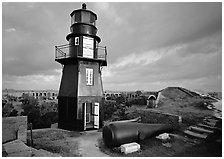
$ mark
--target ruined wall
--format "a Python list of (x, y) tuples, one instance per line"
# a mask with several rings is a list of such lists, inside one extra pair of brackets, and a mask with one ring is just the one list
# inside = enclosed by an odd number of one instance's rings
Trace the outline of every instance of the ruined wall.
[(27, 116), (19, 116), (17, 117), (8, 117), (2, 118), (2, 143), (4, 143), (18, 139), (25, 143), (27, 142)]
[(140, 115), (141, 119), (141, 122), (144, 123), (150, 123), (155, 124), (153, 123), (157, 124), (155, 123), (167, 124), (171, 125), (174, 129), (177, 129), (179, 125), (179, 124), (181, 121), (182, 120), (180, 116), (166, 113), (163, 113), (158, 111), (147, 109), (142, 109), (140, 110), (135, 110), (135, 111), (131, 113), (132, 118), (135, 117), (139, 117)]

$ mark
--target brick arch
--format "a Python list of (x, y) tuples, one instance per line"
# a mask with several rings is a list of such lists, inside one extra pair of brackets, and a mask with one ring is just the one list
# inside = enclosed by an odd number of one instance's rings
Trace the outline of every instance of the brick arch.
[(148, 100), (152, 99), (156, 100), (156, 99), (155, 95), (149, 95)]

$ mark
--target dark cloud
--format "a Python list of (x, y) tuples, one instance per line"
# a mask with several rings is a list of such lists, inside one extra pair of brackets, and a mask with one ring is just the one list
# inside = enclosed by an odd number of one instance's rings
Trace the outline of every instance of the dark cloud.
[(222, 48), (222, 35), (221, 31), (220, 31), (213, 34), (204, 38), (202, 38), (196, 41), (192, 41), (190, 42), (185, 44), (183, 49), (178, 53), (178, 55), (183, 56), (187, 56), (193, 54), (210, 54), (214, 53), (218, 51)]
[[(214, 83), (220, 84), (221, 69), (222, 29), (222, 3), (150, 3), (87, 3), (87, 8), (98, 14), (98, 19), (97, 23), (98, 33), (102, 40), (101, 45), (106, 45), (108, 50), (108, 63), (112, 76), (104, 76), (105, 87), (115, 88), (116, 87), (134, 89), (147, 88), (160, 88), (168, 84), (182, 84), (190, 87), (190, 84), (185, 82), (190, 80), (195, 81), (201, 81), (198, 79), (205, 79), (199, 87), (209, 86), (206, 88), (219, 88)], [(31, 81), (45, 80), (45, 86), (52, 84), (51, 79), (59, 79), (60, 64), (54, 61), (54, 46), (67, 43), (65, 36), (69, 33), (70, 21), (70, 14), (73, 10), (81, 7), (81, 3), (3, 3), (2, 14), (2, 56), (3, 84), (11, 85), (15, 81), (25, 87), (25, 83), (21, 84), (26, 77)], [(147, 58), (155, 58), (146, 53), (151, 51), (157, 52), (162, 56), (153, 62), (147, 62)], [(172, 48), (177, 48), (177, 52), (172, 52)], [(136, 59), (129, 59), (134, 54)], [(116, 65), (122, 63), (122, 59), (124, 64), (117, 67)], [(7, 81), (12, 76), (13, 81)]]
[[(196, 50), (201, 50), (201, 47), (206, 46), (205, 48), (208, 48), (208, 51), (204, 50), (206, 52), (198, 53), (187, 52), (193, 50), (184, 48), (186, 47), (177, 46), (173, 48), (164, 48), (164, 54), (157, 61), (150, 63), (146, 65), (143, 63), (137, 63), (127, 64), (121, 67), (112, 67), (111, 70), (112, 74), (117, 78), (107, 78), (103, 81), (112, 85), (110, 88), (112, 88), (116, 85), (126, 84), (135, 82), (137, 83), (135, 88), (137, 89), (138, 87), (147, 90), (158, 88), (170, 86), (180, 86), (192, 88), (199, 88), (205, 90), (215, 90), (210, 87), (214, 86), (215, 89), (220, 90), (221, 88), (220, 84), (221, 80), (220, 79), (222, 72), (222, 55), (221, 46), (218, 47), (211, 52), (210, 45), (217, 46), (211, 42), (211, 39), (206, 37), (206, 38), (200, 40), (189, 44), (188, 47), (192, 47)], [(194, 47), (198, 44), (201, 44), (201, 42), (208, 45), (199, 45), (199, 48)], [(134, 88), (132, 87), (122, 88), (125, 89)], [(183, 52), (188, 55), (182, 55)], [(161, 86), (157, 84), (162, 82)], [(145, 59), (150, 58), (146, 56)], [(215, 86), (214, 81), (216, 84)], [(200, 81), (203, 80), (203, 82)]]
[[(221, 3), (120, 3), (112, 3), (112, 7), (116, 8), (116, 15), (122, 17), (123, 23), (120, 25), (113, 25), (114, 22), (112, 18), (105, 21), (110, 21), (111, 23), (107, 25), (109, 27), (101, 27), (105, 33), (104, 36), (108, 42), (108, 47), (112, 53), (111, 58), (111, 62), (114, 62), (119, 54), (124, 56), (132, 52), (143, 52), (147, 50), (160, 48), (163, 47), (186, 43), (203, 38), (216, 32), (221, 30), (222, 14)], [(102, 19), (102, 24), (106, 19)], [(126, 14), (131, 13), (133, 14)], [(136, 47), (129, 47), (134, 46)]]
[(3, 39), (3, 74), (19, 75), (40, 74), (44, 74), (44, 72), (53, 73), (47, 70), (53, 70), (56, 68), (60, 68), (60, 66), (57, 66), (54, 60), (54, 46), (52, 46), (52, 43), (46, 42), (46, 44), (40, 44), (39, 41), (32, 36), (27, 36), (23, 34), (18, 34), (18, 30), (17, 32), (17, 36), (14, 36), (14, 35), (9, 38), (7, 38)]
[[(54, 60), (54, 45), (62, 44), (61, 41), (65, 41), (65, 37), (68, 29), (64, 27), (63, 23), (60, 24), (61, 20), (57, 20), (57, 14), (43, 6), (42, 4), (42, 8), (38, 3), (33, 4), (33, 7), (29, 8), (29, 3), (25, 3), (19, 4), (9, 3), (9, 6), (7, 5), (3, 7), (3, 74), (18, 75), (45, 74), (55, 74), (54, 69), (60, 68), (60, 64), (58, 66)], [(4, 31), (11, 27), (16, 30), (13, 32), (8, 32)], [(69, 20), (69, 16), (67, 19)]]

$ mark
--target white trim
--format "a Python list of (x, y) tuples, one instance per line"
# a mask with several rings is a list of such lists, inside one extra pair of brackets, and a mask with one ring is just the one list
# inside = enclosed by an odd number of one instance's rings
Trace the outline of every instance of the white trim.
[(97, 103), (94, 103), (94, 128), (100, 129), (99, 128), (99, 103), (95, 102)]
[(84, 115), (84, 130), (86, 130), (86, 109), (87, 103), (84, 103), (83, 111)]
[(155, 95), (151, 95), (147, 98), (150, 99), (152, 97), (154, 97), (155, 101), (156, 99)]

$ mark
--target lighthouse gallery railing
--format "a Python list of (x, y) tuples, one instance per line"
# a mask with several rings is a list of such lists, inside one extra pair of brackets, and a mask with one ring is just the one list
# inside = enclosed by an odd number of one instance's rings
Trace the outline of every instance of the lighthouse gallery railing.
[[(65, 45), (55, 46), (55, 59), (69, 58), (70, 57), (69, 53), (69, 49), (72, 47), (76, 47), (74, 45), (66, 44)], [(95, 59), (102, 60), (106, 61), (107, 59), (107, 51), (106, 47), (98, 46), (96, 48), (96, 53), (97, 57), (95, 57)], [(77, 55), (77, 57), (81, 57), (83, 56)], [(78, 47), (75, 48), (78, 49)]]

